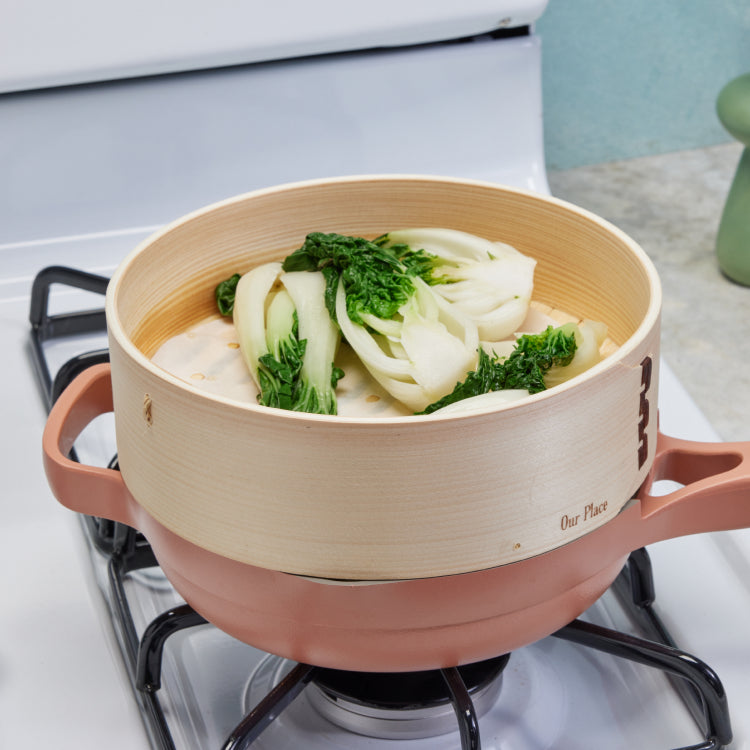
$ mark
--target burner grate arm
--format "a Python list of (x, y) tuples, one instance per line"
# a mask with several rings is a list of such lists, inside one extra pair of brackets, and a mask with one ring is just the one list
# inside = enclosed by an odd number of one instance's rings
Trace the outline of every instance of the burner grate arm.
[(461, 750), (481, 750), (479, 727), (475, 709), (468, 691), (458, 669), (454, 667), (442, 669), (440, 671), (449, 691), (451, 700), (458, 721), (461, 740)]
[(716, 674), (704, 663), (692, 655), (670, 646), (633, 636), (579, 620), (575, 620), (555, 633), (556, 637), (576, 643), (647, 666), (657, 668), (686, 680), (695, 687), (702, 699), (707, 729), (706, 742), (678, 750), (718, 750), (732, 742), (732, 732), (728, 712), (725, 691)]

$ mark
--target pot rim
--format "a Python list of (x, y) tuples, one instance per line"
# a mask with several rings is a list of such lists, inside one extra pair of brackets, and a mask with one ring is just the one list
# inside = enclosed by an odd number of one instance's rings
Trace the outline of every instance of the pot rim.
[[(394, 425), (402, 428), (407, 425), (462, 420), (477, 420), (499, 412), (522, 409), (579, 387), (621, 363), (659, 322), (662, 303), (661, 282), (653, 262), (637, 242), (609, 221), (583, 208), (558, 198), (525, 189), (484, 180), (420, 174), (383, 173), (320, 178), (290, 182), (245, 192), (201, 207), (170, 222), (140, 242), (121, 262), (111, 277), (105, 299), (105, 311), (109, 335), (114, 336), (126, 354), (155, 377), (206, 400), (251, 413), (303, 423), (308, 422), (358, 426)], [(122, 279), (138, 256), (157, 240), (178, 227), (218, 209), (259, 196), (271, 195), (289, 190), (336, 184), (395, 181), (402, 182), (417, 181), (488, 188), (555, 205), (596, 224), (619, 239), (636, 258), (647, 276), (649, 285), (649, 304), (645, 315), (632, 335), (621, 344), (614, 353), (579, 375), (553, 388), (510, 403), (495, 405), (467, 413), (360, 417), (297, 412), (241, 401), (199, 389), (153, 363), (132, 341), (123, 329), (117, 310), (117, 292)]]

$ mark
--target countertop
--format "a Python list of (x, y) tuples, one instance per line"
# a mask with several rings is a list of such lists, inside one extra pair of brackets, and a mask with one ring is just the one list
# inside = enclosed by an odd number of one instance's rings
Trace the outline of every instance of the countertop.
[(750, 440), (750, 373), (747, 368), (750, 363), (750, 289), (728, 280), (719, 270), (715, 252), (715, 239), (723, 207), (743, 147), (737, 143), (730, 143), (707, 148), (582, 167), (548, 174), (552, 194), (597, 214), (630, 235), (652, 259), (662, 280), (663, 296), (661, 354), (724, 441)]

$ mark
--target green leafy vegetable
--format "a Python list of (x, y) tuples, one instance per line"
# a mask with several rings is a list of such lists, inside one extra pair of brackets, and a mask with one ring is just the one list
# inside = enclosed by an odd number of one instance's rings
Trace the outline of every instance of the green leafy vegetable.
[(430, 274), (433, 262), (424, 251), (413, 252), (406, 246), (383, 247), (381, 243), (358, 237), (329, 233), (315, 232), (308, 234), (302, 246), (283, 261), (283, 271), (321, 271), (326, 281), (326, 306), (332, 318), (336, 320), (336, 296), (339, 280), (343, 281), (349, 318), (354, 322), (362, 324), (362, 314), (366, 312), (384, 320), (394, 316), (398, 310), (414, 293), (413, 277)]
[(514, 350), (504, 363), (505, 377), (504, 388), (518, 389), (522, 388), (534, 393), (547, 389), (543, 376), (554, 366), (568, 366), (573, 359), (576, 349), (575, 325), (571, 323), (555, 328), (548, 326), (546, 330), (539, 334), (520, 336)]
[(524, 335), (519, 338), (511, 354), (503, 360), (496, 355), (492, 356), (482, 349), (479, 350), (479, 358), (476, 370), (469, 372), (464, 381), (457, 383), (452, 392), (426, 407), (422, 413), (429, 414), (450, 404), (489, 392), (503, 390), (523, 390), (534, 393), (546, 390), (544, 376), (553, 367), (563, 367), (569, 365), (574, 357), (577, 348), (574, 324), (566, 324), (556, 328), (549, 326), (542, 333)]
[(229, 278), (219, 283), (215, 289), (215, 300), (220, 313), (225, 316), (230, 316), (233, 312), (237, 284), (241, 278), (240, 274), (234, 274)]

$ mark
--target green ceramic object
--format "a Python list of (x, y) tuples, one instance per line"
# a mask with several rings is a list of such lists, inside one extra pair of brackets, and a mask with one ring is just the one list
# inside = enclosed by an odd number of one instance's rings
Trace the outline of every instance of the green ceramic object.
[(716, 240), (716, 248), (719, 265), (726, 276), (743, 285), (750, 286), (750, 74), (745, 74), (729, 82), (720, 92), (717, 102), (717, 114), (723, 125), (732, 136), (745, 145), (723, 212)]

